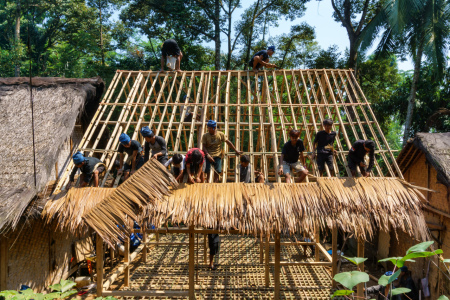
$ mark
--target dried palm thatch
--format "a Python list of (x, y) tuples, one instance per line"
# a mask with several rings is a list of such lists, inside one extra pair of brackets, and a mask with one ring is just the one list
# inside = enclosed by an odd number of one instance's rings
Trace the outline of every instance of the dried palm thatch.
[[(84, 118), (86, 105), (97, 107), (104, 88), (104, 82), (99, 78), (84, 79), (32, 78), (32, 86), (34, 113), (34, 129), (31, 123), (30, 88), (30, 79), (25, 77), (16, 78), (0, 78), (0, 127), (5, 130), (0, 131), (0, 139), (7, 142), (0, 145), (0, 206), (0, 232), (15, 228), (32, 200), (40, 191), (44, 190), (53, 170), (62, 146), (69, 137), (73, 131), (77, 118)], [(36, 188), (34, 183), (33, 146), (33, 128), (35, 136), (36, 167)]]
[[(116, 225), (130, 225), (130, 221), (139, 219), (147, 205), (163, 200), (170, 192), (170, 187), (175, 188), (178, 183), (162, 164), (154, 160), (150, 160), (131, 177), (116, 189), (91, 188), (73, 189), (64, 197), (54, 203), (49, 203), (46, 208), (46, 216), (48, 220), (54, 215), (48, 212), (53, 212), (58, 210), (56, 207), (62, 206), (58, 209), (68, 216), (69, 226), (74, 226), (77, 224), (83, 225), (81, 218), (101, 236), (108, 241), (116, 240), (125, 236), (125, 232)], [(125, 231), (133, 226), (125, 226)], [(65, 219), (60, 217), (60, 222)], [(56, 206), (52, 209), (53, 204)]]
[[(427, 239), (426, 225), (420, 207), (422, 194), (406, 182), (393, 178), (320, 178), (317, 182), (297, 184), (246, 184), (238, 183), (181, 185), (164, 199), (152, 196), (145, 210), (140, 210), (140, 216), (133, 207), (137, 202), (142, 208), (144, 202), (136, 198), (134, 192), (129, 192), (131, 197), (124, 193), (112, 193), (98, 189), (83, 189), (66, 195), (66, 200), (59, 199), (52, 209), (46, 210), (53, 215), (70, 209), (70, 213), (60, 213), (58, 217), (61, 223), (76, 229), (77, 224), (83, 224), (80, 218), (74, 211), (83, 211), (69, 204), (76, 202), (82, 207), (86, 201), (98, 201), (104, 195), (110, 193), (100, 205), (91, 212), (82, 217), (109, 242), (114, 242), (121, 233), (116, 224), (123, 224), (127, 222), (125, 214), (135, 221), (144, 218), (157, 227), (163, 226), (170, 222), (224, 230), (237, 227), (242, 233), (254, 234), (267, 233), (277, 230), (284, 233), (305, 232), (312, 232), (316, 223), (323, 229), (337, 227), (346, 232), (351, 232), (365, 239), (369, 238), (380, 228), (386, 230), (391, 226), (395, 230), (403, 230), (421, 241)], [(116, 206), (121, 208), (120, 214)]]

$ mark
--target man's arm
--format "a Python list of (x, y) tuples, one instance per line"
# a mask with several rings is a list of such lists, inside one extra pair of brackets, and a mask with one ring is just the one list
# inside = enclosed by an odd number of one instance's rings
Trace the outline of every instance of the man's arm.
[(161, 57), (161, 70), (159, 71), (164, 71), (164, 58), (165, 58), (162, 54)]
[(155, 154), (156, 157), (166, 155), (167, 151), (166, 140), (161, 137), (157, 136), (156, 138), (156, 142), (160, 145), (161, 149), (161, 151)]
[(235, 151), (238, 156), (242, 154), (244, 152), (242, 151), (237, 150), (233, 143), (227, 139), (225, 142), (228, 143), (226, 144), (234, 150), (232, 151)]
[(124, 154), (122, 153), (120, 153), (120, 163), (119, 168), (117, 173), (118, 175), (122, 174), (123, 168)]
[[(275, 65), (273, 64), (268, 63), (270, 62), (265, 62), (262, 56), (262, 55), (260, 56), (255, 56), (253, 65), (254, 67), (255, 68), (258, 63), (262, 65), (263, 66), (271, 68), (275, 67)], [(268, 59), (267, 59), (268, 61), (270, 60)]]
[(210, 154), (208, 152), (206, 148), (206, 144), (203, 143), (202, 145), (202, 149), (205, 155), (205, 157), (209, 160), (207, 161), (214, 162), (214, 160)]
[(74, 166), (74, 167), (71, 173), (69, 178), (69, 182), (74, 182), (74, 178), (78, 169), (78, 167)]

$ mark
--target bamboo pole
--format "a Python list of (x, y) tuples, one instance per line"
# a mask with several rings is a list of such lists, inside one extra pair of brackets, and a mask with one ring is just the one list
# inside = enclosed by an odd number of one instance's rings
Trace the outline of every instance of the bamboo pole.
[(103, 246), (103, 240), (100, 235), (96, 234), (96, 264), (97, 280), (96, 285), (97, 283), (97, 295), (98, 297), (102, 297), (103, 287), (103, 255), (104, 251)]
[(280, 291), (280, 262), (281, 256), (280, 237), (280, 233), (277, 231), (275, 234), (275, 248), (274, 255), (275, 259), (274, 270), (274, 280), (275, 286), (274, 299), (279, 299), (281, 298)]
[(7, 290), (8, 276), (8, 248), (9, 243), (7, 238), (5, 236), (1, 236), (0, 239), (0, 291), (2, 291)]
[(320, 229), (318, 225), (319, 224), (315, 224), (314, 239), (316, 244), (315, 247), (315, 261), (318, 262), (320, 261), (320, 252), (319, 248), (320, 240)]
[(147, 247), (148, 239), (148, 235), (146, 231), (144, 229), (143, 236), (143, 241), (145, 245), (144, 244), (143, 253), (143, 262), (146, 263), (147, 263), (148, 245)]
[(332, 231), (332, 284), (334, 289), (338, 283), (334, 280), (334, 277), (337, 273), (337, 261), (338, 257), (337, 252), (337, 245), (338, 231), (336, 225), (334, 225)]
[(270, 269), (269, 271), (270, 249), (270, 235), (266, 235), (265, 250), (265, 286), (268, 287), (270, 286), (270, 279), (269, 275)]
[(194, 230), (194, 226), (190, 226), (189, 229), (189, 299), (191, 300), (195, 300), (195, 243)]
[(128, 237), (126, 237), (124, 241), (124, 249), (125, 247), (124, 253), (124, 257), (123, 261), (128, 264), (127, 265), (125, 268), (124, 273), (124, 286), (128, 287), (130, 284), (130, 238)]

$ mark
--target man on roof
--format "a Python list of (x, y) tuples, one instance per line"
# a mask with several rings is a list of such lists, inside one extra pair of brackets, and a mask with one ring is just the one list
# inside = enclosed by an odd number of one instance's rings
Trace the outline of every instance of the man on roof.
[(67, 187), (68, 189), (73, 184), (75, 175), (79, 168), (81, 172), (81, 182), (80, 187), (85, 187), (90, 183), (93, 178), (94, 182), (94, 187), (99, 187), (99, 175), (105, 171), (105, 165), (98, 159), (94, 157), (86, 157), (78, 150), (72, 157), (75, 167), (72, 172), (69, 178), (69, 183)]
[(213, 164), (215, 170), (214, 175), (214, 182), (219, 182), (219, 176), (222, 172), (222, 167), (223, 145), (225, 142), (235, 152), (237, 156), (243, 153), (235, 148), (234, 144), (229, 141), (225, 136), (223, 132), (217, 131), (217, 123), (213, 120), (209, 120), (207, 124), (207, 128), (208, 132), (202, 135), (202, 149), (205, 154), (206, 158), (206, 167), (205, 171), (207, 175), (207, 180), (209, 183), (209, 175), (210, 177), (211, 164)]
[[(239, 182), (244, 183), (251, 183), (251, 179), (252, 167), (250, 163), (250, 157), (247, 155), (241, 155), (240, 158), (239, 173), (240, 179), (239, 177)], [(263, 173), (256, 170), (254, 170), (254, 175), (256, 184), (257, 183), (264, 183), (265, 179)]]
[[(135, 140), (131, 140), (131, 139), (126, 133), (122, 133), (119, 138), (120, 145), (119, 146), (118, 151), (120, 154), (120, 167), (119, 165), (118, 175), (124, 174), (124, 180), (127, 180), (129, 176), (134, 174), (135, 170), (136, 171), (144, 164), (144, 160), (141, 154), (142, 150), (142, 146), (139, 142)], [(124, 164), (124, 159), (125, 155), (124, 153), (128, 154), (127, 160)]]
[(168, 60), (168, 67), (172, 69), (175, 69), (175, 71), (181, 71), (180, 66), (181, 60), (183, 56), (183, 55), (176, 41), (172, 39), (168, 39), (163, 43), (161, 51), (161, 71), (164, 71), (164, 61), (170, 57), (173, 57), (175, 60), (175, 64), (173, 67), (171, 62)]
[(269, 61), (269, 57), (270, 57), (274, 54), (275, 50), (275, 46), (269, 46), (267, 50), (261, 50), (259, 51), (255, 54), (253, 56), (249, 62), (249, 67), (251, 67), (253, 71), (257, 72), (261, 67), (274, 68), (277, 66), (274, 64), (270, 64)]
[(144, 149), (144, 163), (148, 161), (150, 157), (150, 151), (151, 153), (151, 159), (157, 159), (161, 164), (165, 165), (168, 160), (167, 151), (167, 147), (165, 139), (160, 136), (156, 136), (151, 129), (147, 126), (141, 128), (141, 133), (145, 140)]
[(181, 154), (177, 153), (173, 155), (173, 157), (168, 160), (164, 165), (166, 168), (170, 166), (171, 166), (171, 171), (174, 176), (178, 182), (178, 183), (182, 183), (187, 174), (185, 171), (186, 165), (186, 157)]
[(203, 151), (197, 148), (191, 148), (187, 153), (185, 159), (185, 165), (188, 176), (188, 182), (193, 184), (196, 183), (204, 183), (205, 161), (205, 155)]
[(325, 163), (326, 163), (331, 174), (331, 176), (335, 176), (335, 173), (333, 163), (333, 157), (336, 153), (333, 145), (335, 141), (336, 136), (336, 132), (331, 130), (332, 129), (333, 121), (330, 119), (325, 119), (323, 122), (323, 126), (324, 130), (320, 131), (317, 133), (313, 143), (312, 158), (313, 160), (316, 156), (316, 147), (317, 149), (317, 163), (320, 175), (322, 176), (325, 169)]
[[(348, 166), (351, 171), (353, 177), (357, 176), (356, 175), (358, 165), (362, 175), (366, 177), (370, 176), (374, 163), (375, 157), (374, 153), (375, 147), (375, 142), (371, 140), (357, 140), (352, 146), (349, 151), (348, 158)], [(368, 167), (365, 163), (365, 156), (369, 153), (369, 164)]]
[[(278, 173), (280, 176), (284, 174), (286, 179), (286, 183), (291, 183), (291, 173), (297, 173), (299, 177), (299, 182), (301, 182), (305, 179), (308, 174), (308, 170), (304, 167), (305, 165), (305, 158), (303, 152), (305, 149), (303, 142), (300, 138), (300, 131), (294, 129), (289, 132), (290, 137), (290, 141), (286, 142), (283, 147), (280, 162), (279, 169)], [(293, 179), (294, 184), (296, 179)], [(301, 161), (298, 159), (301, 158)]]

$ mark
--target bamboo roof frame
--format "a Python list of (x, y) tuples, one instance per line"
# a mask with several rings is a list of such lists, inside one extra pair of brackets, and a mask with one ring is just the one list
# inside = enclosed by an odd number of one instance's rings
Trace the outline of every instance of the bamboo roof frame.
[[(375, 140), (377, 157), (372, 177), (403, 177), (394, 156), (376, 119), (369, 102), (364, 95), (351, 70), (331, 69), (312, 70), (285, 70), (252, 72), (246, 71), (193, 71), (177, 72), (131, 71), (117, 70), (90, 125), (85, 133), (78, 150), (89, 156), (95, 155), (106, 163), (108, 175), (116, 159), (120, 133), (127, 132), (133, 139), (144, 140), (139, 133), (141, 127), (148, 126), (166, 140), (169, 153), (186, 153), (191, 146), (201, 148), (200, 142), (202, 133), (206, 132), (206, 124), (209, 119), (216, 119), (219, 129), (241, 150), (250, 156), (254, 168), (263, 172), (267, 182), (282, 182), (276, 171), (282, 146), (288, 139), (288, 130), (299, 129), (305, 146), (305, 155), (311, 152), (315, 134), (322, 129), (322, 122), (326, 117), (334, 120), (333, 130), (337, 131), (339, 137), (336, 141), (337, 154), (334, 165), (337, 175), (343, 177), (351, 176), (346, 160), (346, 154), (356, 139), (370, 139)], [(225, 146), (224, 163), (222, 182), (238, 182), (238, 158)], [(74, 166), (71, 161), (61, 178), (55, 191), (63, 189)], [(317, 165), (310, 157), (306, 156), (307, 167), (312, 175), (319, 176)], [(109, 133), (109, 140), (105, 147), (99, 147), (100, 138)], [(193, 116), (192, 121), (184, 121), (188, 106), (192, 108)], [(117, 177), (114, 187), (120, 182)], [(101, 185), (105, 184), (107, 175)], [(328, 177), (330, 172), (326, 169)]]

